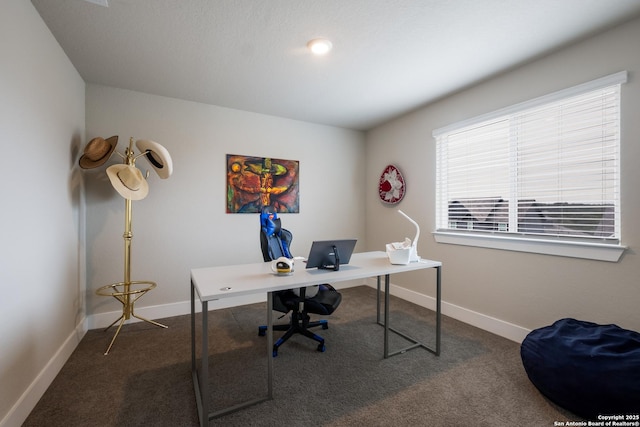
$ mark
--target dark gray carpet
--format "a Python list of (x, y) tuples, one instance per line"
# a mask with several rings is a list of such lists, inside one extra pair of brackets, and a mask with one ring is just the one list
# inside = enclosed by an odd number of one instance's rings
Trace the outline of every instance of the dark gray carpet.
[[(327, 351), (317, 352), (315, 342), (300, 336), (294, 337), (282, 347), (274, 363), (274, 399), (212, 421), (211, 425), (242, 426), (553, 426), (555, 422), (581, 419), (547, 401), (528, 380), (521, 363), (518, 344), (443, 316), (442, 353), (439, 358), (424, 349), (416, 349), (387, 359), (383, 359), (383, 328), (375, 323), (376, 292), (363, 286), (342, 290), (343, 303), (329, 319), (330, 329), (316, 331), (326, 339)], [(124, 325), (109, 355), (102, 355), (114, 331), (93, 330), (88, 332), (23, 426), (198, 426), (191, 370), (190, 319), (188, 315), (159, 320), (169, 329), (162, 329), (146, 323)], [(263, 395), (266, 389), (266, 338), (257, 336), (257, 325), (265, 323), (266, 311), (263, 303), (212, 312), (210, 321), (212, 403), (217, 408)], [(391, 325), (427, 343), (434, 343), (435, 313), (392, 296), (391, 303)], [(391, 350), (407, 346), (408, 342), (392, 333)]]

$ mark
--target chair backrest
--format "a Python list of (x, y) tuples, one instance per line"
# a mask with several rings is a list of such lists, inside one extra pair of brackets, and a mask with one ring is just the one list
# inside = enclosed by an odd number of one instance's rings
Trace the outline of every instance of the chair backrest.
[[(261, 227), (260, 232), (260, 242), (264, 261), (269, 262), (281, 257), (293, 258), (290, 252), (290, 247), (292, 239), (292, 234), (289, 230), (281, 228), (281, 221), (275, 212), (271, 212), (264, 208), (260, 216)], [(318, 294), (319, 290), (319, 285), (315, 285), (306, 287), (306, 298), (312, 298)], [(278, 297), (274, 301), (274, 308), (279, 311), (286, 312), (289, 310), (278, 306), (280, 304)], [(295, 289), (291, 291), (298, 296), (300, 295), (300, 289)], [(317, 310), (313, 312), (320, 313)]]
[(280, 257), (292, 258), (290, 251), (290, 247), (292, 239), (292, 234), (289, 230), (281, 228), (281, 222), (276, 213), (264, 210), (260, 216), (261, 223), (260, 238), (261, 248), (264, 261), (266, 262), (274, 260)]

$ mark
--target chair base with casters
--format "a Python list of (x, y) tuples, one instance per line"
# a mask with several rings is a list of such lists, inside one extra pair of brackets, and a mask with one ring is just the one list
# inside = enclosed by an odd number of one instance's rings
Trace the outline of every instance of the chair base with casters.
[[(323, 352), (327, 349), (324, 343), (324, 338), (310, 331), (309, 328), (316, 327), (321, 327), (325, 330), (328, 329), (328, 320), (322, 320), (310, 322), (310, 316), (294, 311), (292, 314), (290, 324), (276, 325), (272, 326), (274, 331), (286, 331), (285, 334), (276, 341), (273, 346), (273, 357), (277, 356), (279, 347), (291, 337), (295, 334), (301, 334), (318, 342), (317, 351)], [(267, 326), (260, 326), (258, 332), (259, 336), (265, 336), (267, 330)]]
[[(300, 290), (299, 296), (292, 291), (282, 291), (274, 294), (274, 310), (286, 313), (291, 312), (291, 320), (289, 324), (276, 325), (272, 326), (274, 331), (286, 331), (285, 334), (276, 341), (273, 347), (273, 357), (277, 356), (279, 347), (295, 334), (300, 334), (318, 342), (317, 351), (324, 352), (326, 349), (324, 338), (316, 334), (309, 330), (310, 328), (319, 327), (325, 330), (329, 328), (328, 321), (323, 319), (315, 321), (310, 321), (310, 317), (308, 313), (323, 315), (330, 315), (340, 304), (342, 297), (330, 284), (319, 285), (317, 294), (311, 298), (306, 298), (304, 288)], [(267, 326), (259, 326), (258, 331), (259, 336), (263, 336), (266, 334)], [(303, 310), (299, 310), (302, 303)]]

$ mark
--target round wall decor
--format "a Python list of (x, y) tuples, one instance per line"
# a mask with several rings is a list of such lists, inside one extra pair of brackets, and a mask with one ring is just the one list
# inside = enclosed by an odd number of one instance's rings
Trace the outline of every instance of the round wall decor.
[(383, 171), (379, 180), (379, 188), (378, 188), (380, 200), (384, 203), (391, 204), (396, 204), (400, 202), (404, 196), (405, 192), (405, 182), (403, 177), (398, 168), (393, 165), (388, 165)]

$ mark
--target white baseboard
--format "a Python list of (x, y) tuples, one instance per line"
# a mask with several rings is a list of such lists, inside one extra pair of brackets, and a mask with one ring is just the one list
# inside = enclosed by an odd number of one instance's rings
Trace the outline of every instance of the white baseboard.
[[(191, 312), (190, 305), (190, 301), (184, 301), (173, 303), (153, 306), (141, 307), (136, 307), (135, 312), (139, 316), (150, 319), (158, 319), (189, 314)], [(209, 309), (213, 310), (261, 302), (266, 300), (266, 295), (248, 295), (246, 296), (214, 301), (209, 301)], [(121, 316), (122, 311), (114, 311), (112, 312), (100, 313), (89, 316), (88, 323), (88, 329), (98, 329), (105, 328)], [(140, 322), (138, 318), (133, 317), (125, 321), (125, 324)], [(196, 312), (200, 312), (201, 308), (200, 304), (196, 304), (195, 307)]]
[[(530, 330), (508, 322), (443, 301), (442, 306), (442, 314), (516, 342), (521, 343)], [(190, 313), (190, 301), (174, 303), (158, 306), (142, 307), (136, 310), (140, 316), (151, 319), (155, 319), (183, 315)], [(395, 296), (431, 310), (436, 310), (435, 298), (391, 284), (391, 295)], [(266, 295), (251, 295), (247, 296), (210, 302), (208, 307), (212, 310), (266, 301)], [(122, 314), (116, 311), (108, 313), (101, 313), (88, 317), (88, 329), (104, 328), (110, 324)], [(341, 289), (364, 284), (376, 288), (376, 279), (370, 279), (363, 282), (356, 281), (334, 284), (336, 288)], [(196, 312), (200, 312), (200, 304), (196, 304)], [(140, 321), (133, 318), (125, 323)]]
[[(526, 336), (531, 331), (520, 326), (489, 316), (449, 303), (442, 301), (441, 306), (442, 314), (481, 329), (518, 343), (522, 342)], [(390, 294), (418, 305), (429, 309), (435, 311), (436, 307), (436, 302), (435, 298), (391, 284), (390, 287)], [(375, 279), (369, 279), (366, 284), (376, 289), (377, 285)]]
[[(190, 313), (190, 301), (183, 301), (175, 303), (161, 305), (136, 308), (135, 312), (142, 317), (150, 319), (159, 319), (176, 316), (184, 315)], [(261, 294), (257, 295), (249, 295), (221, 300), (209, 301), (209, 309), (213, 310), (243, 305), (257, 303), (266, 301), (266, 294)], [(122, 314), (120, 310), (106, 313), (99, 313), (88, 317), (88, 329), (94, 329), (105, 328), (108, 326)], [(358, 280), (339, 283), (334, 285), (336, 289), (344, 289), (349, 287), (360, 286), (365, 282)], [(141, 320), (134, 318), (125, 321), (125, 324), (138, 322)], [(196, 304), (195, 308), (196, 312), (200, 312), (201, 308), (200, 304)]]
[(88, 330), (86, 321), (84, 318), (76, 327), (73, 332), (69, 335), (62, 345), (13, 406), (2, 420), (0, 420), (0, 427), (12, 427), (21, 426), (55, 378), (69, 358)]

